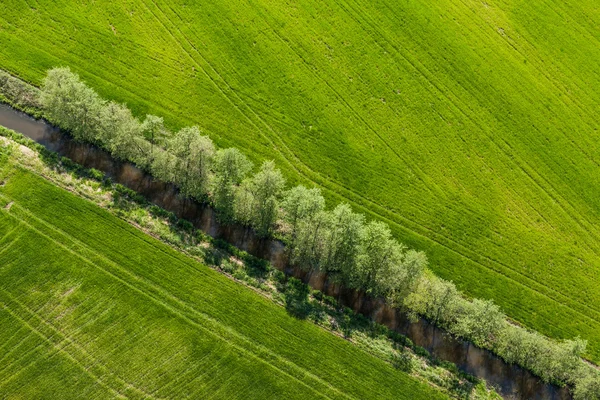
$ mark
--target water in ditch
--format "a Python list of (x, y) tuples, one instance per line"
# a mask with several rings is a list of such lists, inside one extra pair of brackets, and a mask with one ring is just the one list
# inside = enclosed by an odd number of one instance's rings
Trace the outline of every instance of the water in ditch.
[(240, 226), (220, 224), (211, 208), (193, 201), (181, 199), (175, 187), (155, 180), (149, 175), (131, 164), (113, 159), (110, 154), (92, 145), (76, 142), (43, 120), (37, 120), (4, 104), (0, 104), (0, 125), (18, 132), (51, 150), (88, 168), (94, 168), (104, 172), (115, 181), (142, 194), (151, 202), (191, 222), (198, 228), (213, 237), (223, 239), (255, 256), (269, 260), (275, 267), (299, 278), (327, 294), (336, 298), (343, 304), (407, 336), (416, 344), (425, 348), (438, 358), (455, 363), (461, 370), (483, 379), (495, 387), (504, 399), (550, 399), (555, 400), (572, 399), (569, 390), (544, 383), (531, 373), (517, 366), (508, 364), (491, 352), (479, 348), (468, 342), (456, 339), (422, 319), (416, 322), (409, 321), (403, 314), (387, 305), (383, 300), (369, 297), (359, 292), (346, 289), (330, 282), (325, 275), (317, 272), (310, 273), (288, 266), (284, 244), (275, 240), (257, 238), (251, 230)]

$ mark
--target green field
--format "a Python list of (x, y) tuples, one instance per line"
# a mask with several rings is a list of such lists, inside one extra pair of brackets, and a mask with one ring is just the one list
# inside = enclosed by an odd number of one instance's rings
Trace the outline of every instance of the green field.
[(55, 399), (132, 398), (192, 398), (249, 399), (343, 398), (352, 399), (383, 398), (425, 399), (444, 398), (439, 392), (309, 322), (295, 319), (269, 300), (144, 234), (100, 208), (19, 168), (0, 165), (0, 174), (5, 185), (0, 188), (0, 381), (1, 398)]
[(600, 362), (600, 134), (598, 130), (600, 94), (600, 9), (595, 1), (450, 0), (300, 1), (286, 2), (263, 0), (200, 2), (177, 0), (130, 0), (118, 2), (34, 1), (6, 0), (0, 6), (0, 66), (38, 85), (49, 67), (68, 65), (105, 97), (125, 102), (140, 115), (149, 112), (164, 116), (173, 127), (199, 123), (220, 146), (237, 146), (256, 161), (274, 157), (291, 182), (314, 182), (325, 188), (328, 198), (349, 201), (358, 209), (390, 222), (401, 240), (428, 253), (433, 271), (453, 281), (469, 295), (494, 299), (513, 319), (556, 338), (580, 336), (590, 341), (588, 357)]

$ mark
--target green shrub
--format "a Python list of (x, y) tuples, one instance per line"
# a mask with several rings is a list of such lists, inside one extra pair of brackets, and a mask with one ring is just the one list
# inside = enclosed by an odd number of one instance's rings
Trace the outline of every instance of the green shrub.
[(392, 356), (392, 364), (395, 368), (408, 373), (412, 373), (414, 366), (414, 362), (410, 354), (404, 351), (394, 352)]
[(415, 353), (419, 356), (427, 358), (431, 358), (431, 356), (430, 352), (426, 349), (420, 346), (416, 346), (412, 349), (414, 349)]
[(308, 302), (309, 290), (308, 286), (303, 283), (298, 279), (293, 277), (288, 279), (285, 290), (285, 307), (290, 314), (298, 318), (305, 319), (308, 315), (310, 307)]
[(98, 181), (103, 181), (105, 177), (105, 174), (97, 169), (91, 168), (87, 170), (87, 173), (89, 177)]

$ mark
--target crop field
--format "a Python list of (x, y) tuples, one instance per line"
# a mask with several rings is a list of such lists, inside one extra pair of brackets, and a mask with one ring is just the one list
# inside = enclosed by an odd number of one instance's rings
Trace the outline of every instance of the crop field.
[(401, 241), (427, 252), (435, 273), (454, 282), (469, 295), (493, 299), (509, 316), (527, 326), (556, 338), (580, 337), (589, 340), (588, 357), (600, 362), (600, 181), (600, 91), (600, 11), (596, 1), (446, 0), (387, 0), (281, 1), (261, 0), (197, 2), (185, 0), (70, 1), (6, 0), (0, 4), (0, 67), (38, 85), (49, 67), (69, 66), (105, 97), (127, 103), (140, 117), (149, 112), (165, 117), (172, 127), (199, 123), (220, 146), (237, 146), (256, 161), (273, 157), (291, 182), (314, 183), (324, 188), (330, 200), (350, 202), (356, 209), (390, 223)]
[(437, 391), (309, 322), (290, 318), (285, 310), (254, 292), (162, 244), (94, 205), (65, 191), (22, 169), (0, 165), (0, 173), (5, 184), (0, 190), (0, 356), (0, 392), (3, 398), (182, 398), (392, 398), (444, 398)]

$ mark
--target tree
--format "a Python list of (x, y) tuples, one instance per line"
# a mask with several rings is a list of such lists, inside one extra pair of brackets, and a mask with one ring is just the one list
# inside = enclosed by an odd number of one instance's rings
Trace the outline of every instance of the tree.
[(455, 320), (457, 315), (458, 303), (460, 299), (460, 294), (453, 283), (439, 278), (426, 276), (419, 279), (415, 290), (410, 293), (404, 301), (404, 305), (412, 312), (426, 317), (437, 325), (447, 326)]
[(423, 252), (412, 250), (408, 250), (403, 255), (402, 266), (389, 273), (389, 276), (395, 278), (390, 280), (390, 290), (392, 293), (393, 300), (398, 304), (415, 290), (416, 286), (426, 269), (428, 264), (427, 255)]
[(148, 146), (142, 135), (139, 121), (132, 115), (130, 110), (124, 105), (113, 102), (110, 102), (103, 107), (101, 112), (100, 127), (98, 131), (97, 140), (117, 158), (131, 161), (143, 167), (147, 165), (148, 161), (146, 157)]
[(585, 352), (587, 345), (587, 341), (580, 338), (579, 336), (571, 340), (565, 340), (559, 343), (558, 344), (558, 349), (553, 352), (554, 358), (554, 376), (561, 381), (574, 383), (574, 377), (583, 375), (582, 367), (584, 367), (581, 357)]
[(151, 152), (151, 145), (143, 136), (139, 134), (134, 135), (130, 136), (124, 145), (131, 150), (128, 159), (140, 167), (146, 169), (150, 166), (153, 160), (149, 155)]
[(115, 137), (119, 135), (119, 131), (122, 125), (126, 124), (126, 121), (131, 115), (130, 111), (123, 105), (113, 102), (109, 102), (103, 106), (100, 113), (100, 123), (96, 138), (104, 147), (109, 148), (111, 143)]
[(236, 186), (240, 184), (252, 168), (252, 164), (237, 148), (227, 148), (229, 149), (219, 150), (216, 154), (214, 165), (214, 179), (212, 185), (212, 197), (214, 205), (222, 222), (233, 222), (235, 215), (234, 209)]
[(168, 151), (160, 149), (161, 150), (156, 150), (150, 162), (150, 170), (152, 174), (155, 178), (164, 182), (175, 182), (175, 167), (176, 161), (174, 156)]
[(234, 190), (234, 216), (236, 221), (245, 225), (251, 225), (252, 223), (255, 204), (255, 198), (251, 189), (251, 182), (248, 180), (244, 180), (241, 185)]
[(215, 152), (215, 147), (211, 140), (206, 136), (202, 136), (199, 128), (194, 126), (181, 129), (169, 142), (167, 149), (174, 158), (170, 163), (173, 169), (172, 176), (174, 183), (178, 185), (182, 194), (186, 196), (193, 197), (200, 200), (204, 200), (209, 188), (210, 180), (210, 173)]
[(528, 346), (528, 342), (532, 340), (531, 334), (525, 330), (509, 324), (508, 323), (499, 334), (499, 338), (495, 346), (496, 351), (498, 352), (507, 363), (514, 363), (532, 368), (528, 363), (534, 358), (528, 353), (530, 346)]
[(575, 388), (573, 392), (573, 396), (575, 400), (600, 400), (600, 372), (596, 371), (589, 367), (587, 367), (585, 372), (581, 372), (582, 377), (576, 381)]
[(322, 266), (323, 270), (332, 274), (342, 281), (346, 283), (354, 277), (356, 273), (356, 269), (364, 226), (364, 215), (352, 212), (351, 207), (344, 203), (337, 206), (331, 213), (331, 227), (327, 230), (325, 240), (325, 257)]
[(278, 217), (278, 201), (284, 187), (285, 181), (280, 171), (276, 169), (273, 161), (265, 161), (262, 165), (258, 173), (251, 178), (249, 183), (249, 187), (254, 199), (254, 205), (251, 220), (251, 224), (259, 236), (266, 237), (272, 232), (273, 226)]
[(483, 347), (490, 348), (495, 342), (501, 330), (506, 322), (506, 318), (498, 306), (490, 300), (475, 299), (471, 302), (461, 299), (461, 311), (455, 323), (450, 326), (449, 330), (455, 334), (471, 340), (476, 344)]
[(94, 91), (81, 82), (77, 74), (72, 73), (68, 68), (55, 68), (48, 72), (41, 94), (41, 102), (49, 118), (65, 129), (69, 130), (75, 139), (98, 143), (109, 150), (117, 158), (130, 160), (141, 166), (147, 166), (147, 161), (144, 155), (147, 151), (147, 143), (142, 139), (139, 121), (133, 117), (130, 111), (126, 106), (112, 102), (107, 103), (98, 97)]
[(330, 236), (329, 232), (332, 224), (332, 212), (320, 211), (310, 217), (302, 219), (298, 222), (294, 241), (291, 247), (291, 262), (306, 270), (316, 270), (323, 269), (322, 264), (326, 258), (327, 244), (327, 240)]
[(400, 244), (393, 238), (390, 230), (387, 224), (377, 221), (372, 221), (363, 228), (356, 273), (351, 279), (353, 286), (363, 288), (376, 295), (384, 295), (389, 293), (393, 288), (401, 283), (399, 280), (404, 274), (401, 270), (404, 246)]
[(305, 220), (310, 220), (323, 210), (325, 205), (325, 201), (318, 188), (307, 189), (306, 187), (300, 185), (288, 190), (285, 194), (281, 206), (284, 212), (283, 219), (289, 227), (290, 246), (293, 247), (297, 236), (298, 225)]
[(141, 130), (142, 134), (150, 143), (150, 152), (147, 157), (148, 157), (149, 163), (151, 163), (154, 157), (154, 153), (155, 147), (163, 144), (169, 134), (167, 130), (164, 125), (164, 121), (162, 117), (158, 117), (153, 115), (147, 115), (141, 126)]
[(81, 82), (78, 75), (71, 72), (69, 68), (56, 68), (49, 70), (42, 87), (40, 101), (49, 119), (70, 132), (76, 140), (95, 141), (100, 122), (100, 114), (104, 103), (94, 91)]

